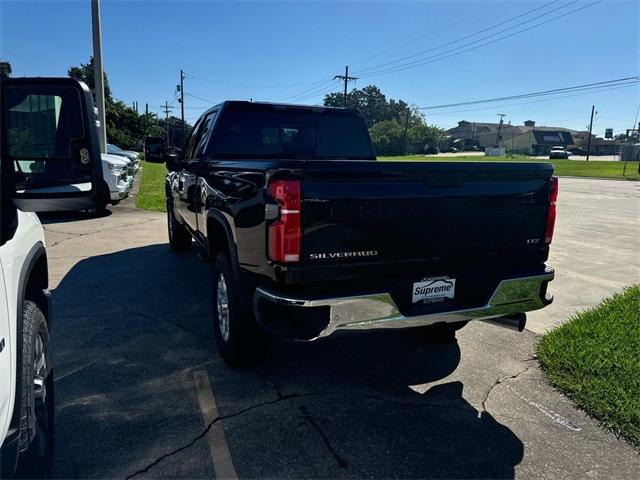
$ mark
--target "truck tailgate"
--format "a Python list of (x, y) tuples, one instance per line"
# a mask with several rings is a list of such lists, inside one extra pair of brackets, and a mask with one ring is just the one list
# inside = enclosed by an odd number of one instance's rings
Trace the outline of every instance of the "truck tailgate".
[(553, 169), (551, 165), (538, 163), (320, 161), (306, 162), (304, 171), (302, 221), (303, 234), (302, 257), (306, 276), (315, 268), (329, 267), (334, 276), (341, 277), (337, 272), (366, 264), (383, 266), (392, 263), (402, 270), (413, 264), (431, 264), (448, 270), (482, 268), (497, 262), (505, 264), (528, 257), (534, 265), (546, 259), (548, 248), (544, 243), (544, 238), (549, 200), (549, 184)]

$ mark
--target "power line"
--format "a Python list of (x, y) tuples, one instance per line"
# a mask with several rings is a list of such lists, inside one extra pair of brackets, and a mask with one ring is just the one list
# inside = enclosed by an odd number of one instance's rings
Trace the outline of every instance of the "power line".
[[(587, 94), (597, 94), (602, 92), (611, 91), (638, 85), (638, 82), (631, 82), (629, 83), (617, 85), (613, 87), (609, 86), (594, 87), (588, 91), (584, 90), (570, 95), (556, 96), (549, 98), (536, 99), (531, 101), (514, 103), (502, 105), (500, 108), (504, 109), (508, 107), (526, 105), (559, 100)], [(488, 107), (473, 109), (469, 109), (450, 111), (442, 113), (429, 113), (428, 117), (439, 116), (448, 116), (459, 113), (465, 113), (491, 110), (495, 108), (493, 105)]]
[(457, 21), (448, 24), (440, 28), (430, 31), (426, 33), (403, 42), (379, 52), (358, 60), (354, 62), (350, 62), (350, 65), (356, 65), (371, 59), (385, 54), (404, 46), (428, 37), (445, 30), (451, 27), (456, 26), (467, 21), (475, 18), (496, 9), (501, 8), (505, 5), (514, 1), (515, 0), (508, 0), (489, 8), (484, 8), (474, 14)]
[(334, 78), (332, 77), (325, 80), (317, 86), (311, 89), (306, 89), (292, 95), (284, 97), (282, 97), (282, 100), (286, 100), (293, 99), (301, 97), (303, 98), (316, 95), (319, 91), (326, 90), (328, 84), (334, 84)]
[(324, 82), (324, 80), (313, 82), (307, 82), (292, 84), (266, 85), (248, 84), (232, 82), (209, 79), (197, 76), (188, 75), (189, 78), (206, 82), (219, 84), (239, 87), (246, 88), (271, 88), (275, 89), (282, 88), (290, 88), (310, 86), (317, 85)]
[[(472, 33), (429, 49), (425, 50), (391, 61), (357, 71), (357, 73), (361, 74), (368, 71), (374, 70), (410, 59), (459, 42), (496, 28), (519, 18), (523, 17), (557, 3), (560, 0), (553, 0), (549, 2), (520, 14), (498, 23), (494, 24)], [(566, 7), (568, 5), (564, 5), (554, 10), (545, 13), (527, 21), (532, 21), (542, 16), (547, 15), (558, 9)], [(504, 31), (515, 28), (520, 25), (515, 25)], [(572, 0), (571, 4), (574, 3), (578, 0)]]
[(616, 83), (632, 81), (631, 83), (637, 83), (640, 81), (640, 77), (636, 76), (622, 78), (573, 86), (541, 91), (515, 95), (463, 102), (422, 107), (418, 109), (425, 110), (447, 108), (461, 106), (486, 103), (498, 102), (530, 97), (550, 95), (550, 94), (567, 93), (571, 91), (597, 86), (605, 85), (609, 86)]
[(185, 93), (185, 95), (190, 97), (195, 98), (202, 101), (210, 103), (212, 105), (214, 105), (221, 102), (217, 101), (216, 101), (205, 98), (198, 95), (189, 93)]
[(395, 67), (392, 67), (362, 76), (362, 78), (372, 77), (402, 71), (438, 61), (472, 51), (485, 46), (490, 45), (509, 38), (537, 27), (547, 24), (576, 12), (583, 10), (603, 1), (604, 0), (596, 0), (586, 5), (574, 9), (552, 18), (496, 39), (462, 50), (459, 49), (473, 44), (481, 40), (477, 40), (468, 44), (441, 53), (436, 55)]

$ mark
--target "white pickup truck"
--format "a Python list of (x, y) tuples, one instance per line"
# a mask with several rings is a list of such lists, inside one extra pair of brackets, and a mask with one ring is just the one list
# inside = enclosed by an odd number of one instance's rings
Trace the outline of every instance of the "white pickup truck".
[(47, 254), (42, 226), (33, 211), (85, 210), (98, 209), (109, 201), (105, 190), (92, 96), (86, 85), (68, 78), (19, 78), (0, 81), (0, 405), (0, 478), (22, 477), (41, 478), (48, 475), (52, 461), (54, 433), (53, 428), (53, 370), (50, 340), (52, 309), (48, 286)]
[(114, 205), (118, 204), (121, 200), (127, 197), (131, 188), (136, 171), (131, 165), (130, 161), (123, 157), (109, 154), (102, 154), (101, 159), (105, 189), (108, 194), (110, 203)]

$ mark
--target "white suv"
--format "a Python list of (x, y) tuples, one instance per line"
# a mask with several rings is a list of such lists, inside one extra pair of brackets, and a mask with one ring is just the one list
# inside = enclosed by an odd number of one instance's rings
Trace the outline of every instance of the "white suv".
[(52, 309), (48, 286), (47, 256), (43, 228), (33, 211), (98, 209), (106, 203), (104, 184), (92, 98), (87, 86), (72, 79), (23, 78), (3, 80), (0, 86), (0, 246), (0, 478), (8, 478), (16, 475), (30, 478), (47, 476), (53, 459), (53, 370), (50, 340)]

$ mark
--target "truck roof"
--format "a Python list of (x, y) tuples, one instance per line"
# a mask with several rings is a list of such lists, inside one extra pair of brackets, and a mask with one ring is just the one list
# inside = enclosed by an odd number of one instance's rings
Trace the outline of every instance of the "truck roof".
[(260, 102), (237, 100), (226, 100), (207, 109), (205, 113), (213, 110), (220, 109), (229, 110), (227, 109), (265, 110), (309, 110), (324, 113), (349, 114), (360, 115), (359, 110), (351, 107), (332, 107), (316, 105), (308, 105), (270, 102), (258, 101)]

